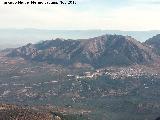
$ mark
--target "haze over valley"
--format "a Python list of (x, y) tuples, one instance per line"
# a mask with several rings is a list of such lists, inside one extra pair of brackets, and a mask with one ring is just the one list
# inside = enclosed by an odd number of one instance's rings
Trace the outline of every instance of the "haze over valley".
[(133, 31), (109, 30), (88, 30), (54, 30), (36, 29), (11, 29), (7, 28), (9, 29), (0, 29), (0, 41), (1, 41), (0, 45), (0, 49), (10, 48), (14, 48), (19, 47), (28, 43), (36, 43), (41, 41), (54, 39), (58, 38), (71, 39), (82, 39), (91, 38), (96, 36), (100, 36), (106, 34), (106, 33), (110, 34), (127, 35), (131, 36), (138, 40), (139, 41), (143, 42), (148, 39), (157, 34), (160, 33), (160, 31), (156, 30), (146, 31)]

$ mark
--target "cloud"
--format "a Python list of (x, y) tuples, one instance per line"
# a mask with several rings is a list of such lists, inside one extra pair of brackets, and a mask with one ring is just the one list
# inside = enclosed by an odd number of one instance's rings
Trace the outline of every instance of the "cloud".
[(148, 4), (148, 5), (153, 4), (155, 5), (160, 4), (160, 0), (128, 0), (131, 2), (137, 4), (135, 3), (140, 4), (142, 5), (143, 3), (143, 5)]
[(114, 25), (112, 26), (116, 26), (120, 28), (123, 28), (123, 30), (147, 30), (156, 29), (160, 29), (160, 22), (159, 24), (160, 18), (159, 13), (160, 9), (159, 7), (149, 6), (145, 7), (147, 6), (141, 7), (143, 6), (135, 6), (133, 7), (127, 7), (116, 10), (111, 14), (115, 17), (113, 17)]
[(97, 3), (97, 0), (94, 0), (91, 5), (91, 0), (76, 0), (80, 2), (81, 3), (75, 6), (63, 6), (57, 5), (59, 6), (44, 5), (40, 6), (36, 5), (31, 5), (27, 6), (25, 5), (20, 6), (13, 5), (15, 6), (9, 6), (2, 5), (0, 8), (0, 20), (1, 18), (0, 27), (3, 28), (30, 28), (53, 29), (109, 29), (132, 30), (160, 29), (160, 22), (159, 24), (160, 19), (159, 14), (160, 8), (158, 5), (142, 4), (143, 3), (147, 3), (151, 1), (147, 0), (124, 0), (123, 3), (119, 4), (119, 6), (115, 6), (114, 4), (118, 4), (118, 0), (113, 0), (111, 4), (111, 2), (107, 2), (103, 0), (102, 1)]

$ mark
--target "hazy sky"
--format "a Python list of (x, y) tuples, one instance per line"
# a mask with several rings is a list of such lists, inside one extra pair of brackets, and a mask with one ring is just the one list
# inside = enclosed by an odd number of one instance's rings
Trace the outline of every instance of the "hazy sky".
[[(110, 29), (125, 30), (160, 30), (160, 0), (74, 0), (78, 3), (75, 5), (3, 5), (4, 0), (0, 0), (0, 28), (27, 28), (50, 29), (107, 29), (112, 30)], [(17, 1), (15, 0), (8, 0), (11, 1)], [(28, 0), (21, 0), (26, 1)], [(38, 0), (43, 1), (45, 0)], [(50, 1), (52, 0), (47, 0)]]

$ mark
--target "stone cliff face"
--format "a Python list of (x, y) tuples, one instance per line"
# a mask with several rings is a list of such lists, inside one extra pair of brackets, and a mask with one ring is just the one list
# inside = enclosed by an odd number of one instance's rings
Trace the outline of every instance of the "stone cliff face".
[(78, 40), (69, 40), (59, 39), (44, 41), (40, 43), (34, 44), (28, 44), (25, 46), (20, 47), (13, 50), (8, 54), (8, 56), (15, 57), (22, 57), (28, 60), (41, 62), (45, 62), (64, 65), (68, 66), (73, 64), (78, 63), (88, 64), (94, 67), (102, 67), (116, 65), (123, 66), (121, 65), (139, 64), (143, 64), (148, 63), (154, 61), (154, 60), (156, 56), (153, 52), (151, 48), (146, 45), (139, 42), (133, 38), (128, 36), (116, 35), (105, 35), (97, 37), (88, 39)]

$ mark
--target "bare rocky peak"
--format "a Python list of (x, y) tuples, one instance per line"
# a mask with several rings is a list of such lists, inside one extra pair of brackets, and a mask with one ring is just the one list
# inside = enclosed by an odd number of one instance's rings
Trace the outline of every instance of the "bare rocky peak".
[(143, 64), (148, 63), (154, 61), (155, 55), (152, 51), (152, 49), (146, 45), (139, 42), (135, 39), (129, 36), (115, 35), (110, 35), (106, 34), (106, 35), (96, 37), (88, 39), (76, 40), (72, 40), (70, 39), (66, 40), (58, 38), (59, 39), (45, 41), (35, 44), (28, 44), (28, 45), (17, 48), (11, 51), (8, 55), (14, 57), (18, 56), (33, 61), (53, 63), (55, 64), (70, 65), (77, 63), (81, 63), (88, 64), (94, 67), (102, 67), (116, 65), (120, 66), (124, 65), (137, 64)]

